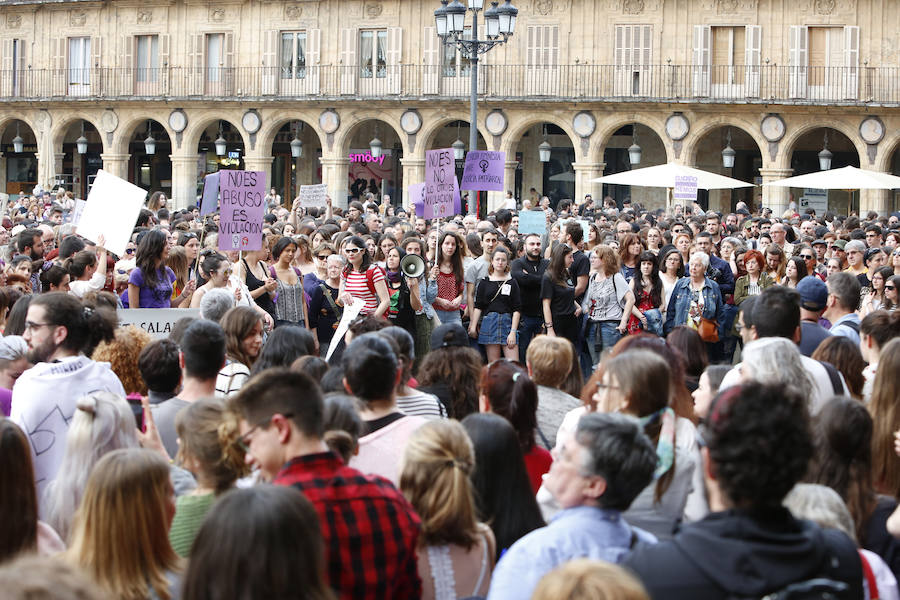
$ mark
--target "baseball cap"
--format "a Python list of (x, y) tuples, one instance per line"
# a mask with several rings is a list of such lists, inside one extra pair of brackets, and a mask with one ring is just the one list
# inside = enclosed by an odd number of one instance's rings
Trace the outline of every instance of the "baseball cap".
[(827, 304), (828, 292), (827, 285), (822, 280), (815, 276), (806, 276), (798, 282), (796, 289), (801, 297), (801, 306), (805, 309), (812, 311), (816, 311), (823, 310)]
[(440, 348), (457, 346), (464, 347), (469, 347), (469, 337), (465, 329), (458, 323), (449, 323), (438, 326), (433, 332), (431, 336), (431, 351)]
[(844, 251), (847, 244), (846, 240), (838, 239), (840, 240), (836, 240), (832, 243), (832, 247)]
[(827, 246), (827, 241), (823, 239), (816, 239), (816, 240), (812, 242), (812, 246), (820, 245), (824, 245)]

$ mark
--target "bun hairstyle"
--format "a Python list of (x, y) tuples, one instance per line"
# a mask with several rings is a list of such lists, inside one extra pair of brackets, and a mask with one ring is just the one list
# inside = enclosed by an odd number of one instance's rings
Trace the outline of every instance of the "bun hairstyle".
[(358, 439), (363, 433), (363, 423), (357, 411), (357, 402), (353, 397), (338, 393), (329, 393), (324, 398), (324, 426), (325, 432), (323, 438), (328, 447), (340, 456), (348, 465), (352, 456), (356, 454), (358, 447)]
[(51, 285), (52, 285), (58, 288), (68, 273), (66, 269), (54, 263), (45, 269), (43, 267), (39, 277), (41, 284), (42, 292), (46, 293), (51, 291)]
[(95, 308), (83, 305), (77, 298), (64, 292), (49, 292), (38, 295), (32, 299), (30, 305), (44, 307), (47, 320), (54, 325), (66, 327), (67, 334), (61, 345), (65, 349), (90, 355), (101, 341), (113, 340), (117, 323), (117, 318), (115, 312), (99, 305)]
[(95, 397), (91, 395), (86, 395), (77, 399), (76, 404), (76, 409), (84, 412), (92, 416), (96, 413), (97, 406), (97, 402)]
[(94, 252), (87, 250), (81, 250), (63, 262), (63, 266), (68, 272), (73, 279), (77, 279), (83, 276), (87, 267), (93, 266), (97, 264), (97, 258)]
[(237, 479), (250, 473), (245, 461), (245, 454), (238, 442), (237, 426), (232, 417), (228, 416), (221, 402), (212, 398), (204, 398), (193, 403), (179, 412), (176, 418), (176, 430), (180, 443), (178, 458), (183, 465), (188, 458), (198, 463), (198, 480), (203, 480), (215, 489), (216, 495), (229, 490)]

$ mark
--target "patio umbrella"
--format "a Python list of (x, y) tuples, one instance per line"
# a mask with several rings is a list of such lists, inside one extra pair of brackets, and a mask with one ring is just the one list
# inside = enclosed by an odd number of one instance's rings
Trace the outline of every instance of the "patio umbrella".
[(694, 168), (674, 163), (636, 169), (593, 179), (590, 182), (597, 183), (650, 187), (675, 188), (675, 177), (692, 176), (697, 178), (697, 185), (698, 189), (710, 190), (715, 189), (731, 189), (754, 186), (754, 184)]
[(763, 186), (844, 190), (867, 189), (891, 189), (900, 188), (900, 177), (885, 173), (861, 169), (851, 166), (801, 175), (763, 184)]

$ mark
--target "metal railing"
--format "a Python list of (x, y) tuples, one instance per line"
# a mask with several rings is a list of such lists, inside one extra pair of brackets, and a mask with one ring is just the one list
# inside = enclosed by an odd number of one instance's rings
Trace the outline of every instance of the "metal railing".
[[(538, 98), (565, 101), (709, 102), (721, 103), (900, 105), (900, 67), (797, 67), (773, 65), (733, 66), (653, 65), (648, 66), (578, 65), (541, 66), (484, 64), (479, 71), (479, 94), (488, 98), (515, 100)], [(469, 93), (469, 78), (466, 69), (437, 65), (384, 65), (372, 70), (358, 66), (326, 65), (287, 69), (276, 67), (195, 68), (171, 66), (154, 69), (105, 68), (0, 70), (0, 102), (78, 99), (159, 100), (215, 98), (242, 100), (250, 99), (391, 98), (466, 98)]]

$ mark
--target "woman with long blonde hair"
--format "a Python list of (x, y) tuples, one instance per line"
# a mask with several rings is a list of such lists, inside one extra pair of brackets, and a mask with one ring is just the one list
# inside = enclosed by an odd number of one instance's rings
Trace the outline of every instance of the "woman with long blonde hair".
[(419, 541), (418, 571), (423, 583), (422, 600), (464, 597), (486, 597), (490, 585), (491, 573), (493, 569), (496, 543), (491, 528), (477, 521), (475, 502), (469, 475), (475, 467), (474, 450), (464, 428), (456, 420), (435, 420), (422, 425), (409, 439), (404, 456), (399, 487), (422, 519), (422, 529)]
[(177, 596), (179, 561), (169, 541), (168, 532), (175, 511), (174, 492), (169, 477), (169, 467), (161, 455), (149, 450), (132, 448), (116, 450), (105, 455), (92, 470), (80, 507), (76, 513), (69, 550), (63, 555), (65, 559), (83, 569), (108, 594), (120, 600), (145, 600), (152, 595), (160, 600), (170, 600)]

